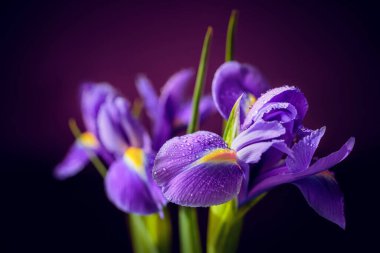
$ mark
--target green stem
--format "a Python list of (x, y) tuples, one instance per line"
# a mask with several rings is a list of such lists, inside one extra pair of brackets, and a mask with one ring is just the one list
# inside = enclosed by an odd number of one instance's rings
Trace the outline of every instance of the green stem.
[[(105, 166), (94, 152), (88, 149), (86, 149), (87, 154), (91, 162), (96, 169), (103, 178), (106, 176), (107, 170)], [(72, 133), (76, 139), (79, 139), (82, 134), (75, 120), (76, 119), (70, 119), (69, 122), (69, 127)]]
[[(179, 224), (180, 236), (181, 252), (184, 253), (202, 252), (197, 215), (196, 209), (182, 206), (179, 206)], [(199, 105), (200, 99), (202, 95), (207, 69), (208, 58), (209, 54), (211, 41), (213, 32), (212, 27), (208, 27), (204, 40), (198, 69), (194, 91), (193, 95), (192, 108), (192, 113), (191, 117), (190, 122), (187, 129), (187, 133), (191, 133), (195, 132), (198, 128), (199, 122)]]
[(171, 253), (171, 234), (172, 232), (171, 227), (170, 216), (168, 210), (164, 208), (164, 216), (165, 217), (161, 218), (158, 213), (144, 216), (133, 214), (128, 214), (129, 220), (129, 225), (133, 249), (135, 253), (143, 253), (147, 252), (162, 253)]
[(201, 242), (200, 239), (198, 222), (196, 209), (188, 207), (180, 206), (179, 209), (179, 218), (180, 240), (181, 252), (184, 253), (202, 252)]
[(238, 11), (237, 10), (233, 10), (231, 13), (231, 14), (228, 25), (226, 41), (225, 58), (225, 60), (226, 62), (231, 61), (233, 60), (234, 50), (234, 40), (237, 22), (238, 15)]
[(212, 27), (208, 27), (204, 40), (202, 50), (200, 61), (197, 74), (195, 86), (193, 95), (192, 108), (192, 116), (190, 122), (187, 129), (187, 133), (191, 133), (195, 132), (198, 128), (199, 116), (199, 104), (201, 96), (202, 96), (204, 83), (207, 69), (208, 58), (209, 54), (212, 35), (213, 31)]

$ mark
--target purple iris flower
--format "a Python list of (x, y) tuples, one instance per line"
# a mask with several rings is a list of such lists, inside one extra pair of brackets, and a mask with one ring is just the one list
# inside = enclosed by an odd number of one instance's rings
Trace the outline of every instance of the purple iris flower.
[(248, 64), (244, 64), (234, 61), (223, 63), (216, 71), (212, 84), (212, 94), (216, 107), (223, 118), (227, 120), (235, 102), (243, 92), (247, 94), (243, 99), (242, 104), (247, 108), (254, 103), (254, 102), (261, 94), (269, 89), (269, 85), (261, 73), (254, 67)]
[(105, 180), (105, 186), (107, 195), (111, 202), (115, 204), (118, 208), (126, 212), (130, 212), (140, 214), (149, 214), (161, 211), (166, 202), (157, 186), (152, 179), (152, 171), (154, 156), (151, 147), (151, 140), (144, 128), (132, 114), (130, 103), (108, 84), (87, 84), (82, 87), (81, 94), (81, 101), (83, 117), (87, 132), (84, 133), (73, 145), (70, 149), (68, 154), (62, 163), (57, 166), (55, 174), (58, 178), (63, 179), (73, 175), (83, 169), (88, 162), (91, 155), (99, 155), (104, 159), (109, 167)]
[(351, 137), (339, 150), (312, 163), (314, 153), (325, 131), (325, 127), (315, 131), (305, 129), (301, 124), (307, 110), (307, 100), (297, 88), (285, 86), (273, 89), (262, 95), (248, 112), (241, 126), (240, 132), (228, 147), (221, 137), (213, 133), (202, 131), (169, 140), (158, 152), (153, 170), (153, 177), (161, 188), (164, 195), (169, 201), (186, 206), (209, 206), (223, 203), (239, 195), (239, 201), (241, 205), (263, 193), (279, 185), (287, 183), (293, 183), (299, 188), (312, 208), (323, 217), (343, 227), (345, 223), (343, 211), (343, 197), (333, 176), (329, 169), (344, 159), (352, 150), (355, 141)]
[[(153, 143), (153, 149), (158, 150), (167, 140), (176, 135), (180, 131), (186, 128), (191, 118), (192, 104), (191, 100), (186, 98), (185, 94), (188, 87), (194, 80), (194, 72), (189, 69), (184, 69), (172, 75), (163, 87), (160, 96), (158, 96), (147, 76), (141, 75), (136, 80), (138, 91), (144, 102), (147, 114), (152, 121)], [(215, 108), (211, 96), (206, 96), (201, 99), (199, 109), (201, 122), (214, 112)]]

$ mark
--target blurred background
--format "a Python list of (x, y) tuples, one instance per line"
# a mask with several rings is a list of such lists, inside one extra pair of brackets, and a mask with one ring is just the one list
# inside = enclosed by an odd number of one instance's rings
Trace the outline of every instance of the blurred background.
[[(239, 252), (339, 252), (348, 250), (371, 252), (378, 250), (378, 192), (379, 112), (379, 15), (375, 5), (365, 1), (209, 1), (205, 2), (49, 1), (16, 1), (1, 1), (0, 8), (0, 83), (1, 87), (0, 156), (0, 252), (130, 252), (131, 248), (125, 223), (125, 215), (110, 204), (105, 195), (101, 178), (91, 166), (74, 178), (61, 182), (52, 178), (52, 169), (63, 157), (73, 139), (66, 122), (71, 116), (80, 119), (78, 88), (83, 81), (108, 81), (131, 100), (137, 97), (134, 82), (137, 73), (146, 73), (158, 90), (174, 72), (186, 67), (197, 68), (204, 34), (208, 25), (214, 26), (214, 31), (206, 91), (210, 91), (210, 82), (217, 67), (223, 62), (225, 33), (230, 12), (235, 8), (240, 11), (236, 40), (236, 60), (253, 64), (260, 69), (274, 88), (286, 84), (298, 86), (307, 96), (310, 106), (306, 121), (307, 127), (316, 128), (326, 124), (327, 130), (318, 154), (323, 155), (336, 150), (351, 136), (356, 136), (357, 143), (351, 155), (336, 167), (337, 177), (346, 198), (347, 227), (345, 231), (319, 217), (309, 208), (295, 187), (283, 186), (275, 190), (267, 197), (246, 217)], [(217, 114), (202, 127), (219, 131), (221, 120)], [(207, 210), (203, 209), (200, 213), (201, 228), (205, 231)], [(178, 252), (178, 243), (174, 244), (173, 252)], [(178, 239), (177, 229), (173, 239)]]

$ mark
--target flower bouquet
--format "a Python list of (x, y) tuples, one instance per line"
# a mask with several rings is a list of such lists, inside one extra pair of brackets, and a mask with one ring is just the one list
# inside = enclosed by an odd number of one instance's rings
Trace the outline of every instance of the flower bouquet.
[[(90, 161), (104, 179), (106, 195), (116, 207), (127, 214), (134, 252), (172, 252), (172, 224), (169, 209), (177, 205), (181, 253), (202, 252), (202, 247), (197, 218), (197, 208), (209, 208), (206, 250), (210, 253), (236, 252), (245, 215), (276, 186), (289, 183), (294, 185), (300, 190), (308, 204), (320, 215), (345, 229), (343, 197), (333, 173), (329, 169), (346, 158), (353, 148), (355, 140), (351, 137), (336, 151), (317, 160), (314, 155), (326, 128), (310, 129), (302, 124), (308, 109), (308, 103), (304, 94), (294, 86), (271, 88), (262, 74), (253, 66), (236, 61), (233, 56), (235, 30), (237, 21), (237, 11), (232, 11), (227, 32), (225, 61), (213, 75), (211, 96), (203, 96), (203, 91), (212, 36), (212, 27), (207, 29), (204, 41), (192, 99), (186, 97), (185, 90), (191, 83), (194, 73), (188, 69), (181, 70), (170, 77), (158, 95), (149, 79), (143, 75), (137, 76), (136, 83), (141, 99), (132, 104), (108, 83), (84, 83), (81, 88), (81, 106), (85, 131), (81, 131), (73, 118), (68, 123), (76, 139), (65, 158), (54, 170), (54, 175), (59, 179), (65, 179), (79, 173)], [(213, 113), (219, 113), (223, 119), (222, 134), (199, 130), (199, 125)], [(139, 119), (142, 107), (151, 121), (151, 132), (147, 131)], [(179, 134), (186, 129), (188, 134)]]

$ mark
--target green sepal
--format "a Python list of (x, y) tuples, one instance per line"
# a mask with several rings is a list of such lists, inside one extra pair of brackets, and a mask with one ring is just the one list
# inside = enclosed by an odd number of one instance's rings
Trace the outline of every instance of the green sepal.
[(240, 128), (240, 102), (242, 98), (242, 94), (236, 101), (231, 111), (228, 119), (225, 126), (224, 131), (223, 138), (226, 143), (230, 146), (235, 137), (239, 134)]
[(209, 219), (207, 239), (207, 253), (213, 253), (236, 252), (238, 245), (242, 223), (243, 219), (237, 216), (238, 210), (238, 202), (236, 198), (228, 202), (220, 205), (210, 207), (209, 214)]

